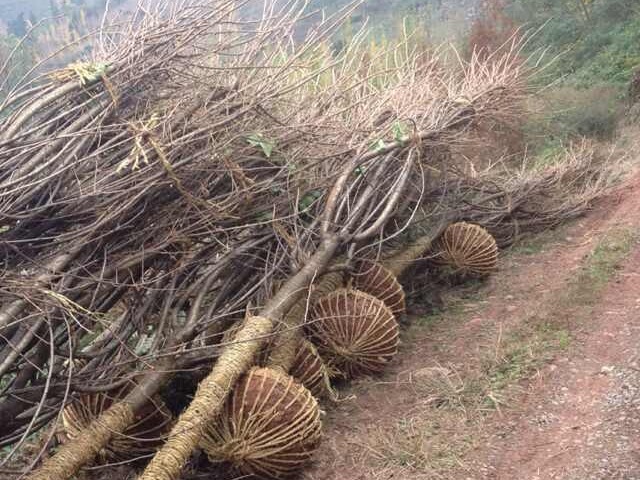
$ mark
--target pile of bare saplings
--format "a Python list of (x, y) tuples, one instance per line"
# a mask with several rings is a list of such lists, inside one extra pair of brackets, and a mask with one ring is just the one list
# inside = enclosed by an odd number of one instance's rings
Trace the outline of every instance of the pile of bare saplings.
[[(130, 20), (107, 21), (91, 39), (93, 57), (51, 72), (38, 65), (16, 88), (3, 87), (0, 132), (0, 415), (3, 477), (56, 480), (128, 463), (146, 480), (176, 479), (186, 470), (220, 471), (223, 467), (262, 478), (283, 478), (299, 472), (311, 458), (322, 436), (318, 401), (331, 401), (333, 380), (380, 373), (394, 357), (398, 343), (398, 319), (406, 307), (399, 276), (416, 258), (432, 257), (434, 264), (468, 275), (486, 275), (496, 268), (497, 249), (523, 233), (552, 226), (579, 214), (609, 186), (610, 174), (583, 144), (549, 166), (534, 169), (497, 161), (477, 172), (455, 153), (471, 139), (476, 126), (508, 122), (520, 113), (529, 73), (518, 38), (493, 55), (463, 59), (413, 46), (409, 37), (383, 50), (365, 49), (363, 32), (338, 51), (329, 40), (350, 9), (323, 20), (302, 41), (292, 42), (305, 5), (296, 1), (250, 7), (249, 3), (168, 1), (138, 10)], [(184, 388), (185, 379), (198, 379), (197, 389)]]

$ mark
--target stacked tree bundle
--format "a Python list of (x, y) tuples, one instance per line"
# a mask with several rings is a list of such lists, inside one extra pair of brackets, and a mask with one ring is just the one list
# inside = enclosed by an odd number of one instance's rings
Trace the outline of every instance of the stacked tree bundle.
[[(130, 21), (104, 25), (96, 38), (95, 56), (56, 71), (35, 74), (5, 93), (0, 115), (0, 249), (2, 260), (0, 306), (0, 446), (9, 446), (9, 471), (35, 479), (69, 479), (83, 466), (140, 454), (151, 458), (141, 479), (177, 479), (195, 449), (203, 447), (214, 461), (231, 461), (241, 470), (279, 478), (299, 469), (310, 456), (319, 438), (318, 405), (312, 394), (329, 393), (328, 377), (339, 373), (346, 378), (381, 371), (395, 354), (398, 340), (397, 316), (405, 309), (397, 268), (426, 253), (441, 231), (426, 232), (425, 239), (382, 266), (351, 254), (356, 250), (370, 251), (411, 229), (418, 211), (447, 225), (465, 219), (497, 231), (504, 223), (534, 219), (543, 211), (541, 226), (578, 213), (607, 186), (608, 172), (582, 160), (534, 178), (491, 172), (471, 179), (433, 153), (465, 143), (475, 123), (510, 118), (523, 96), (527, 73), (518, 58), (518, 41), (488, 59), (475, 56), (451, 70), (437, 55), (411, 46), (409, 38), (375, 55), (361, 47), (362, 33), (341, 51), (334, 51), (327, 39), (350, 10), (326, 19), (299, 44), (291, 42), (296, 24), (304, 14), (303, 3), (267, 3), (257, 10), (228, 1), (205, 4), (183, 0), (140, 9)], [(474, 238), (446, 231), (431, 255), (467, 273), (492, 270), (494, 249), (473, 226)], [(176, 371), (204, 370), (197, 392), (177, 419), (171, 417), (157, 395)], [(12, 463), (36, 437), (43, 446), (23, 465)], [(60, 425), (66, 428), (65, 442), (44, 462)], [(355, 274), (348, 286), (339, 265), (345, 258)], [(262, 368), (254, 368), (266, 344), (272, 345)], [(565, 182), (575, 194), (556, 203)], [(534, 196), (548, 200), (517, 210)], [(224, 338), (224, 332), (235, 325), (235, 335)]]
[[(299, 311), (297, 321), (305, 324), (306, 337), (296, 342), (297, 350), (289, 369), (290, 376), (269, 364), (274, 352), (287, 347), (277, 341), (268, 344), (262, 356), (270, 368), (252, 369), (233, 391), (220, 418), (207, 426), (201, 445), (211, 461), (225, 463), (239, 474), (271, 479), (287, 478), (299, 472), (311, 458), (319, 443), (320, 428), (318, 404), (311, 400), (312, 396), (321, 397), (332, 388), (328, 383), (328, 371), (346, 380), (381, 373), (397, 353), (399, 338), (398, 316), (404, 314), (404, 291), (394, 272), (378, 262), (363, 259), (358, 261), (346, 288), (341, 285), (342, 276), (321, 279), (307, 311)], [(430, 256), (440, 265), (466, 275), (487, 276), (497, 267), (497, 247), (494, 238), (480, 226), (455, 222), (447, 227), (430, 249), (423, 242), (420, 249), (410, 248), (398, 254), (406, 257), (410, 253), (415, 260), (424, 255)], [(394, 268), (398, 275), (411, 264), (405, 261), (404, 268)], [(240, 327), (234, 327), (227, 339), (231, 340)], [(393, 256), (389, 262), (397, 266)], [(317, 289), (325, 291), (319, 297)]]

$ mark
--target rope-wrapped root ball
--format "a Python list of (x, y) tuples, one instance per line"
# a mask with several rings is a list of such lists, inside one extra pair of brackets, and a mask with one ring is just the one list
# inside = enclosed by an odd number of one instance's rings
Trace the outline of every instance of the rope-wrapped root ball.
[[(99, 452), (98, 463), (124, 462), (147, 458), (156, 451), (165, 439), (173, 420), (172, 416), (162, 401), (155, 397), (136, 415), (134, 423), (121, 434), (114, 435), (106, 446)], [(61, 436), (61, 440), (74, 439), (88, 428), (93, 420), (97, 418), (115, 402), (123, 398), (129, 390), (125, 388), (118, 391), (114, 394), (98, 393), (83, 395), (65, 407), (62, 414), (62, 419), (64, 432)]]
[(403, 288), (394, 274), (378, 262), (365, 259), (357, 261), (353, 275), (353, 287), (358, 290), (365, 292), (383, 301), (391, 310), (396, 317), (401, 315), (406, 311), (405, 294)]
[(349, 289), (339, 289), (319, 299), (312, 308), (306, 328), (310, 338), (317, 346), (321, 356), (327, 360), (330, 366), (342, 373), (347, 379), (365, 375), (379, 373), (386, 367), (397, 352), (399, 341), (399, 329), (398, 324), (390, 308), (380, 299), (361, 291)]
[(442, 235), (436, 242), (433, 248), (433, 256), (435, 262), (452, 268), (455, 273), (465, 276), (483, 276), (488, 275), (495, 271), (497, 267), (498, 248), (494, 237), (481, 226), (464, 222), (457, 222), (446, 228)]
[[(317, 400), (324, 397), (335, 398), (335, 393), (331, 385), (331, 376), (328, 368), (324, 361), (318, 352), (314, 344), (302, 337), (296, 342), (295, 355), (288, 372), (293, 378), (307, 388)], [(278, 349), (287, 348), (286, 342), (279, 335), (275, 335), (266, 342), (262, 350), (258, 355), (257, 365), (265, 367), (278, 368), (284, 370), (285, 366), (273, 362), (272, 353)]]
[(267, 479), (283, 479), (297, 474), (308, 462), (317, 448), (321, 437), (321, 426), (319, 405), (309, 391), (290, 376), (275, 369), (254, 367), (239, 381), (218, 420), (207, 428), (200, 445), (213, 463), (227, 463), (241, 474)]
[(301, 342), (292, 367), (290, 373), (294, 378), (308, 389), (314, 397), (318, 398), (325, 397), (334, 397), (335, 395), (330, 383), (330, 377), (328, 369), (316, 348), (312, 343), (304, 338)]

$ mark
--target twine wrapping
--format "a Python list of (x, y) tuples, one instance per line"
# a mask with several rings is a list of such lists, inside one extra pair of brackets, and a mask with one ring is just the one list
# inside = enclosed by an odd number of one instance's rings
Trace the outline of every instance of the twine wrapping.
[(327, 397), (334, 400), (337, 399), (337, 395), (331, 386), (329, 372), (325, 364), (314, 345), (304, 338), (300, 344), (290, 374), (310, 391), (314, 397), (318, 398)]
[[(292, 365), (288, 373), (298, 382), (307, 388), (316, 399), (327, 398), (337, 401), (337, 395), (331, 385), (331, 376), (327, 366), (314, 345), (301, 335), (297, 340), (296, 349)], [(284, 373), (283, 367), (269, 362), (276, 354), (280, 353), (279, 349), (275, 349), (278, 343), (271, 342), (263, 351), (259, 360), (258, 365), (276, 369)]]
[(322, 357), (328, 359), (330, 365), (349, 378), (381, 372), (396, 354), (399, 341), (399, 327), (394, 315), (384, 302), (366, 293), (349, 289), (340, 289), (323, 297), (315, 304), (306, 327), (311, 340), (316, 344)]
[(464, 275), (471, 275), (482, 276), (487, 275), (495, 271), (497, 267), (498, 248), (495, 239), (490, 233), (480, 226), (464, 222), (451, 224), (433, 246), (434, 262), (450, 266), (457, 273)]
[(239, 330), (234, 342), (225, 349), (210, 373), (200, 384), (192, 402), (179, 418), (162, 449), (156, 454), (138, 480), (156, 480), (177, 478), (192, 452), (197, 446), (204, 433), (205, 427), (215, 421), (221, 410), (229, 392), (242, 373), (250, 367), (263, 338), (271, 332), (274, 324), (269, 318), (254, 316), (247, 319), (243, 328)]
[(406, 307), (404, 290), (397, 278), (389, 269), (377, 262), (371, 260), (363, 259), (357, 262), (353, 275), (353, 287), (357, 290), (367, 293), (383, 301), (391, 310), (396, 317), (404, 314)]
[(302, 336), (300, 327), (304, 325), (307, 312), (308, 306), (313, 304), (315, 300), (343, 286), (344, 280), (342, 273), (334, 272), (322, 276), (317, 284), (311, 286), (309, 296), (306, 295), (297, 302), (284, 317), (282, 324), (285, 330), (279, 333), (267, 363), (270, 367), (282, 369), (287, 374), (295, 364), (295, 358), (298, 352)]
[(106, 445), (116, 432), (122, 432), (135, 421), (135, 415), (132, 409), (127, 403), (119, 402), (112, 406), (97, 419), (79, 433), (75, 442), (61, 446), (55, 456), (48, 458), (38, 470), (29, 476), (27, 480), (53, 480), (70, 478), (77, 472), (80, 467), (92, 461), (102, 449), (102, 445)]
[(244, 475), (256, 476), (260, 478), (277, 479), (287, 478), (299, 472), (311, 458), (319, 443), (321, 434), (321, 425), (318, 404), (309, 391), (290, 376), (271, 368), (252, 368), (241, 380), (226, 403), (224, 411), (218, 420), (209, 425), (200, 445), (213, 463), (222, 462), (230, 463), (235, 470)]
[[(127, 461), (143, 457), (155, 451), (157, 447), (161, 444), (163, 435), (167, 431), (171, 421), (171, 416), (160, 399), (154, 398), (152, 402), (147, 403), (143, 409), (136, 415), (134, 421), (122, 434), (114, 433), (108, 444), (99, 452), (99, 462), (118, 462)], [(77, 439), (88, 426), (115, 402), (125, 397), (128, 388), (124, 388), (114, 395), (100, 393), (85, 395), (66, 406), (63, 412), (62, 418), (66, 439)]]

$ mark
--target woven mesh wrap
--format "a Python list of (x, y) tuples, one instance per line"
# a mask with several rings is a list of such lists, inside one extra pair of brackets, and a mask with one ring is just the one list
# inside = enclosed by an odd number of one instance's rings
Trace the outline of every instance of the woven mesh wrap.
[(306, 327), (311, 340), (316, 344), (322, 357), (328, 359), (330, 366), (338, 370), (348, 378), (381, 372), (397, 352), (399, 329), (394, 315), (384, 302), (364, 292), (350, 289), (339, 289), (319, 299), (313, 307)]
[(281, 479), (295, 475), (305, 466), (317, 448), (321, 434), (321, 425), (318, 404), (309, 391), (290, 376), (273, 369), (254, 367), (239, 382), (228, 401), (218, 421), (208, 427), (200, 444), (212, 463), (229, 462), (239, 473), (269, 479)]
[(477, 225), (464, 222), (459, 222), (449, 226), (435, 244), (433, 249), (435, 262), (450, 266), (463, 275), (488, 275), (497, 269), (498, 248), (495, 240), (492, 235), (483, 228)]
[(365, 292), (383, 301), (390, 308), (394, 315), (398, 316), (404, 314), (406, 307), (404, 290), (394, 274), (378, 262), (364, 259), (357, 261), (353, 276), (353, 287), (358, 290)]
[[(135, 422), (120, 435), (115, 435), (100, 453), (98, 461), (102, 463), (111, 462), (128, 461), (147, 456), (155, 451), (161, 444), (171, 425), (172, 419), (171, 415), (161, 400), (154, 398), (135, 418)], [(64, 438), (72, 439), (79, 435), (88, 425), (115, 402), (125, 396), (127, 389), (123, 389), (114, 394), (99, 393), (84, 395), (65, 407), (62, 414), (64, 433)]]

